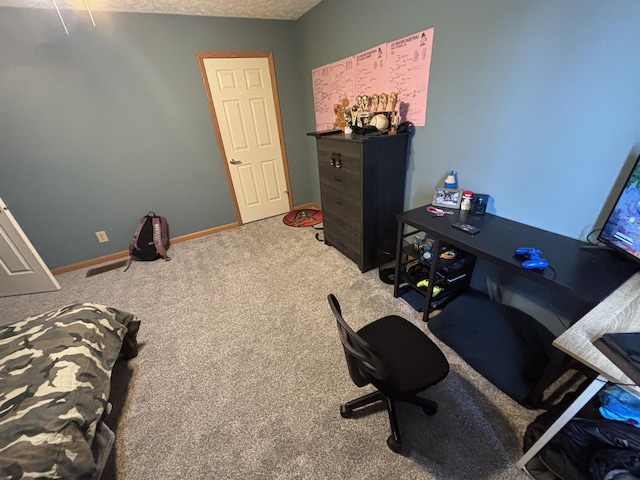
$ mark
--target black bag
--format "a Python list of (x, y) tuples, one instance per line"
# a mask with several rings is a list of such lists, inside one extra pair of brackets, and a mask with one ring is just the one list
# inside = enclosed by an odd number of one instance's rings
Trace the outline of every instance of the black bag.
[(166, 252), (170, 245), (169, 238), (169, 228), (168, 223), (165, 217), (158, 216), (153, 212), (149, 212), (146, 216), (142, 217), (131, 241), (129, 247), (129, 252), (130, 256), (124, 271), (128, 269), (133, 260), (146, 261), (152, 261), (161, 258), (167, 261), (171, 259)]
[[(595, 396), (560, 430), (526, 466), (531, 477), (538, 480), (579, 479), (604, 479), (607, 473), (618, 469), (627, 471), (634, 476), (640, 473), (640, 429), (632, 425), (617, 421), (602, 418), (598, 410), (599, 402)], [(573, 392), (566, 394), (562, 400), (547, 411), (538, 416), (526, 429), (522, 451), (527, 451), (565, 410), (593, 379), (588, 379)]]

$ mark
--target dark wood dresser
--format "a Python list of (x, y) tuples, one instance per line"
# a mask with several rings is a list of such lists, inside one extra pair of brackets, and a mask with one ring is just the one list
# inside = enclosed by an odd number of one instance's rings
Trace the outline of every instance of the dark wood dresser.
[(386, 135), (364, 138), (352, 138), (340, 132), (331, 134), (309, 133), (316, 138), (323, 217), (324, 239), (325, 243), (334, 247), (357, 264), (362, 273), (394, 258), (397, 226), (396, 214), (403, 212), (409, 134)]

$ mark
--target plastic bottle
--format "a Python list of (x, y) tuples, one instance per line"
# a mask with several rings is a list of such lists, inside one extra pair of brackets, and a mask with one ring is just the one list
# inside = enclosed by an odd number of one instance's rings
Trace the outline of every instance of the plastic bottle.
[(468, 191), (464, 191), (462, 196), (461, 207), (460, 205), (461, 210), (469, 210), (471, 209), (473, 193), (474, 192), (466, 190)]

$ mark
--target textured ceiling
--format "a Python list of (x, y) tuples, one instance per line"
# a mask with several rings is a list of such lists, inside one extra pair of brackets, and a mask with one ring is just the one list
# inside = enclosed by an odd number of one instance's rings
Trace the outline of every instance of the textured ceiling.
[(86, 10), (87, 6), (92, 11), (174, 14), (204, 16), (229, 17), (284, 20), (297, 20), (322, 0), (85, 0), (0, 0), (0, 7), (47, 8), (55, 9), (55, 2), (60, 9), (69, 9)]

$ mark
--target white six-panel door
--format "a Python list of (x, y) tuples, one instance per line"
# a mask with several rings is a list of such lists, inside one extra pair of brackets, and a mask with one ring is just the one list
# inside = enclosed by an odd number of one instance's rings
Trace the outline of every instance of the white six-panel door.
[(222, 144), (221, 150), (234, 193), (237, 208), (242, 224), (288, 212), (292, 209), (289, 191), (289, 182), (282, 138), (278, 103), (270, 54), (258, 57), (214, 57), (215, 53), (199, 53), (201, 67), (212, 111), (212, 116), (217, 133)]
[(0, 296), (6, 296), (60, 290), (61, 287), (20, 227), (4, 202), (0, 198)]

